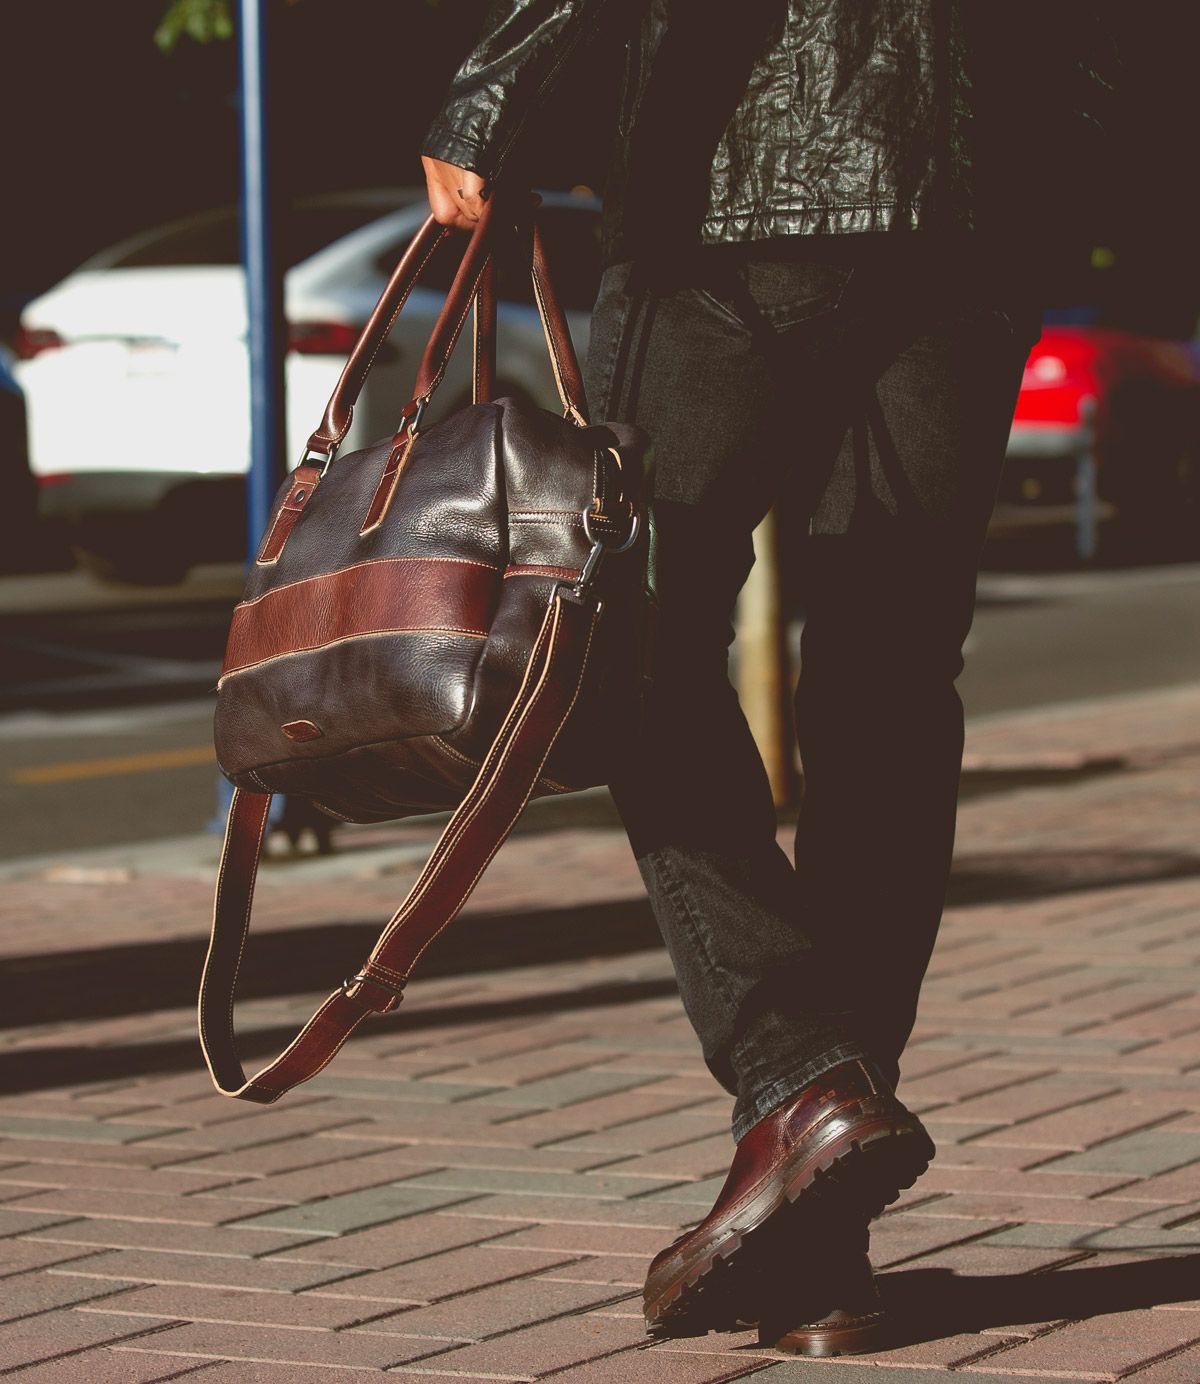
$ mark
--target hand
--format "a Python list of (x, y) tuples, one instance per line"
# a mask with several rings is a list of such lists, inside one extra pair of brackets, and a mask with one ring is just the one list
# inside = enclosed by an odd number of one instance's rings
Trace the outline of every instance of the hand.
[(487, 196), (484, 179), (477, 173), (433, 158), (422, 156), (422, 164), (426, 175), (429, 203), (434, 217), (440, 224), (471, 232), (480, 216)]

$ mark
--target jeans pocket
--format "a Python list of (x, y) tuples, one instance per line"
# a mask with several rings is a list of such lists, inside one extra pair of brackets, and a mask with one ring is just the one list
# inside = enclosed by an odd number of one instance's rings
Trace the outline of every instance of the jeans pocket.
[(697, 290), (712, 306), (744, 327), (764, 323), (776, 330), (783, 330), (834, 311), (840, 304), (854, 273), (854, 267), (849, 264), (813, 259), (751, 258), (739, 265), (736, 270), (702, 285)]

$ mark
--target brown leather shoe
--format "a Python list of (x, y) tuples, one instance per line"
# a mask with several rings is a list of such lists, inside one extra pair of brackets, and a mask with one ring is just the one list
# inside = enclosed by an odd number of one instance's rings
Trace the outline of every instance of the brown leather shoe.
[(781, 1246), (790, 1241), (799, 1253), (820, 1255), (821, 1238), (808, 1238), (796, 1217), (814, 1211), (821, 1222), (867, 1223), (925, 1171), (935, 1147), (918, 1119), (898, 1101), (883, 1079), (862, 1062), (839, 1064), (761, 1120), (739, 1142), (725, 1183), (709, 1215), (660, 1253), (650, 1265), (644, 1291), (644, 1314), (650, 1331), (719, 1329), (757, 1320), (755, 1276), (777, 1272)]

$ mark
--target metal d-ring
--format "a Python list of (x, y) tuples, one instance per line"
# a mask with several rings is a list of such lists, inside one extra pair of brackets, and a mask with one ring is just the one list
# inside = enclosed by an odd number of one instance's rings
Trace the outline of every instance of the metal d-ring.
[(584, 532), (592, 546), (582, 567), (578, 578), (571, 588), (576, 598), (581, 598), (590, 586), (603, 559), (610, 553), (621, 553), (632, 547), (637, 538), (640, 527), (640, 514), (634, 509), (629, 534), (619, 545), (613, 545), (593, 532), (590, 521), (590, 510), (586, 509), (582, 511)]
[(348, 993), (352, 988), (365, 983), (373, 985), (391, 995), (398, 1001), (403, 998), (404, 990), (404, 985), (395, 986), (361, 971), (355, 975), (343, 981), (341, 988), (344, 993)]
[(593, 532), (591, 525), (592, 511), (589, 507), (582, 511), (583, 528), (585, 536), (591, 544), (601, 546), (609, 553), (620, 553), (626, 551), (632, 547), (636, 540), (640, 529), (640, 515), (637, 509), (633, 510), (631, 523), (627, 537), (620, 545), (614, 546), (602, 537)]
[(415, 439), (419, 433), (421, 423), (432, 396), (428, 393), (415, 400), (415, 407), (413, 413), (402, 423), (402, 427), (406, 425), (410, 435)]
[(330, 445), (328, 453), (322, 453), (310, 446), (306, 446), (296, 467), (305, 466), (310, 460), (322, 462), (319, 478), (324, 478), (333, 462), (338, 450), (339, 443), (335, 442)]

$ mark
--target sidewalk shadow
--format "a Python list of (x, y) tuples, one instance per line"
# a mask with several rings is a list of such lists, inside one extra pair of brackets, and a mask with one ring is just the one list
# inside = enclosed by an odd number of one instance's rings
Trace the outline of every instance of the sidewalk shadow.
[(947, 892), (947, 906), (962, 907), (1054, 896), (1067, 893), (1200, 877), (1200, 856), (1180, 851), (1098, 849), (1094, 850), (1029, 850), (965, 853), (956, 856)]
[[(4, 959), (7, 993), (0, 1015), (0, 1029), (66, 1021), (103, 1018), (193, 1006), (207, 947), (207, 937), (189, 937)], [(662, 941), (647, 901), (629, 900), (516, 913), (475, 911), (461, 916), (421, 959), (420, 976), (427, 978), (659, 950)], [(379, 936), (381, 920), (266, 929), (250, 937), (238, 984), (239, 999), (269, 998), (332, 989), (357, 970)]]
[(1196, 1301), (1200, 1294), (1200, 1252), (1119, 1264), (1073, 1267), (1028, 1274), (960, 1275), (948, 1269), (928, 1268), (901, 1269), (879, 1274), (877, 1281), (894, 1327), (887, 1349), (1009, 1326), (1018, 1327), (1064, 1320), (1078, 1320), (1175, 1303)]
[[(25, 1047), (0, 1052), (0, 1096), (93, 1082), (195, 1070), (198, 1094), (209, 1090), (198, 1038), (188, 1037), (99, 1046), (91, 1044)], [(584, 1010), (665, 997), (678, 992), (673, 977), (633, 980), (578, 988), (572, 987), (517, 998), (439, 1005), (434, 1008), (402, 1010), (385, 1020), (395, 1034), (564, 1012), (577, 1013)], [(300, 1005), (293, 1022), (269, 1028), (254, 1028), (237, 1035), (237, 1049), (243, 1061), (271, 1055), (290, 1043), (309, 1014)]]
[[(8, 991), (0, 1016), (0, 1029), (113, 1017), (192, 1006), (207, 945), (206, 937), (193, 936), (60, 952), (9, 957), (0, 962)], [(420, 976), (437, 977), (659, 950), (663, 944), (647, 899), (629, 899), (523, 912), (470, 912), (458, 919), (421, 959)], [(947, 904), (959, 907), (1200, 876), (1200, 858), (1182, 853), (1103, 851), (1003, 852), (967, 855), (955, 860)], [(377, 921), (333, 923), (264, 930), (251, 937), (239, 980), (240, 999), (267, 998), (332, 989), (344, 975), (352, 974), (376, 940), (381, 924)]]
[[(193, 1007), (207, 939), (194, 937), (8, 958), (2, 963), (7, 991), (0, 1029), (109, 1018)], [(647, 901), (637, 899), (523, 913), (469, 912), (422, 958), (420, 977), (443, 977), (659, 950), (663, 945)], [(971, 855), (956, 861), (947, 902), (960, 906), (1200, 876), (1200, 857), (1170, 852), (1029, 852)], [(253, 937), (239, 983), (239, 998), (258, 999), (328, 992), (357, 968), (379, 934), (378, 920), (266, 930)], [(91, 1081), (201, 1068), (197, 1044), (191, 1037), (134, 1043), (38, 1045), (0, 1052), (0, 1094), (45, 1089)], [(667, 995), (676, 991), (673, 979), (581, 990), (568, 985), (546, 996), (400, 1012), (400, 1027), (485, 1021)], [(293, 1038), (294, 1026), (252, 1030), (241, 1041), (246, 1057), (260, 1056)]]
[[(191, 937), (4, 959), (6, 1002), (0, 1010), (0, 1030), (193, 1008), (208, 939)], [(663, 946), (647, 900), (634, 900), (519, 913), (475, 912), (463, 916), (422, 957), (418, 980), (641, 953)], [(238, 982), (239, 1001), (327, 993), (356, 971), (378, 937), (381, 924), (378, 920), (261, 931), (251, 938)], [(87, 1042), (27, 1046), (0, 1052), (0, 1094), (46, 1089), (99, 1080), (204, 1068), (196, 1040), (189, 1038), (110, 1044)], [(401, 1029), (501, 1019), (675, 994), (674, 979), (585, 988), (572, 986), (523, 999), (400, 1010), (393, 1022)], [(252, 1030), (238, 1039), (245, 1057), (263, 1056), (291, 1041), (307, 1014), (298, 1004), (295, 1025)]]

